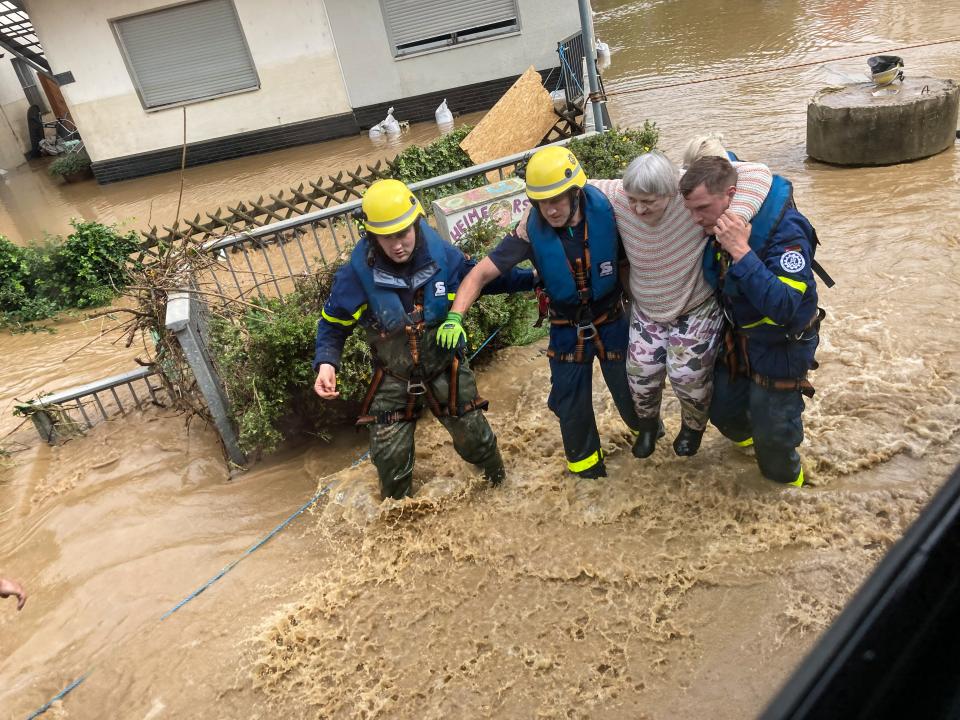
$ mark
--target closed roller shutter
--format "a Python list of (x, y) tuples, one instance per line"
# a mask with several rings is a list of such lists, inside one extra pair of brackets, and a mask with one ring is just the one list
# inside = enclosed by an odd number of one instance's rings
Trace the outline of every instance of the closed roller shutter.
[(516, 31), (519, 27), (519, 15), (516, 0), (393, 0), (381, 0), (388, 33), (396, 55), (462, 42), (490, 35)]
[(193, 101), (259, 87), (259, 80), (232, 0), (204, 0), (113, 21), (114, 28), (145, 107), (152, 108)]

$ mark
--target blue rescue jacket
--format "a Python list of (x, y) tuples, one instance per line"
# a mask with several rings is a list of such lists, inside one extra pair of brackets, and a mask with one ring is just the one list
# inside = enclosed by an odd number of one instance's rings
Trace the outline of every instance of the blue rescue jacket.
[[(598, 303), (608, 299), (615, 293), (619, 298), (620, 288), (618, 271), (619, 237), (611, 203), (602, 192), (588, 185), (583, 188), (583, 201), (582, 210), (586, 225), (586, 240), (590, 256), (590, 304)], [(527, 221), (527, 233), (531, 243), (533, 261), (554, 310), (563, 317), (569, 317), (581, 304), (573, 272), (561, 239), (556, 232), (538, 212), (531, 212)]]
[(773, 227), (767, 230), (762, 217), (750, 239), (751, 251), (737, 262), (730, 265), (722, 283), (721, 302), (737, 329), (748, 337), (747, 351), (752, 372), (778, 379), (803, 377), (815, 364), (814, 357), (819, 338), (816, 327), (809, 327), (818, 314), (817, 284), (812, 268), (816, 239), (813, 227), (790, 203), (782, 212)]
[[(404, 299), (423, 287), (424, 320), (427, 326), (435, 327), (443, 322), (462, 279), (476, 265), (457, 248), (442, 239), (422, 218), (419, 228), (423, 239), (404, 268), (404, 275), (398, 274), (380, 260), (369, 265), (370, 239), (363, 237), (354, 249), (349, 260), (336, 272), (330, 294), (324, 305), (318, 323), (313, 367), (326, 363), (339, 367), (344, 342), (358, 324), (368, 329), (368, 339), (399, 330), (412, 320), (404, 305)], [(488, 284), (482, 292), (489, 294), (532, 290), (534, 285), (532, 269), (516, 269)]]
[(396, 290), (403, 289), (419, 290), (423, 286), (423, 318), (426, 326), (436, 326), (445, 319), (454, 296), (453, 292), (448, 292), (447, 286), (451, 281), (443, 239), (424, 221), (420, 220), (426, 255), (422, 254), (410, 279), (399, 277), (369, 263), (370, 241), (366, 236), (362, 237), (352, 252), (350, 262), (367, 298), (371, 321), (376, 323), (383, 332), (390, 334), (415, 322), (405, 308)]

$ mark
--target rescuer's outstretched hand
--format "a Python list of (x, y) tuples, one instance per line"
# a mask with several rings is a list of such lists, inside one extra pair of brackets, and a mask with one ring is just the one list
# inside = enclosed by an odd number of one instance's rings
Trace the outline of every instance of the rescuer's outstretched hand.
[(17, 611), (22, 610), (25, 604), (27, 597), (26, 593), (21, 585), (15, 581), (0, 577), (0, 598), (6, 598), (12, 596), (17, 597)]
[(318, 368), (318, 374), (315, 382), (314, 389), (317, 395), (324, 399), (335, 399), (340, 395), (336, 390), (336, 368), (330, 364), (321, 364)]

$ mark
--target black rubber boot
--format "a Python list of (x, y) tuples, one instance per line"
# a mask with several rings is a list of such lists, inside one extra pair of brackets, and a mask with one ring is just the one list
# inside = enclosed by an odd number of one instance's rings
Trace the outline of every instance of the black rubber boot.
[(412, 472), (396, 479), (386, 485), (381, 479), (381, 499), (391, 498), (399, 500), (412, 495)]
[(681, 456), (692, 456), (696, 454), (700, 446), (704, 430), (699, 431), (690, 428), (684, 424), (673, 442), (673, 447), (676, 455)]
[(506, 475), (502, 457), (498, 448), (496, 448), (494, 456), (481, 466), (485, 479), (494, 487), (501, 485)]
[(654, 418), (644, 418), (640, 420), (639, 432), (632, 448), (632, 454), (636, 457), (641, 459), (649, 457), (654, 451), (657, 439), (665, 435), (665, 429), (662, 422), (658, 416)]
[(585, 479), (595, 479), (607, 477), (607, 472), (605, 466), (605, 464), (602, 459), (600, 462), (589, 468), (578, 473), (576, 473), (577, 477)]

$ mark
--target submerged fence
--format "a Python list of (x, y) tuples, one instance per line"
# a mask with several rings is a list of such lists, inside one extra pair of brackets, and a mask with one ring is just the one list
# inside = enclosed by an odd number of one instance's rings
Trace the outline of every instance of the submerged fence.
[(94, 427), (98, 423), (119, 415), (125, 415), (132, 408), (141, 409), (145, 404), (162, 405), (166, 393), (155, 366), (147, 366), (64, 391), (44, 396), (36, 400), (18, 405), (18, 412), (29, 416), (41, 437), (50, 443)]

